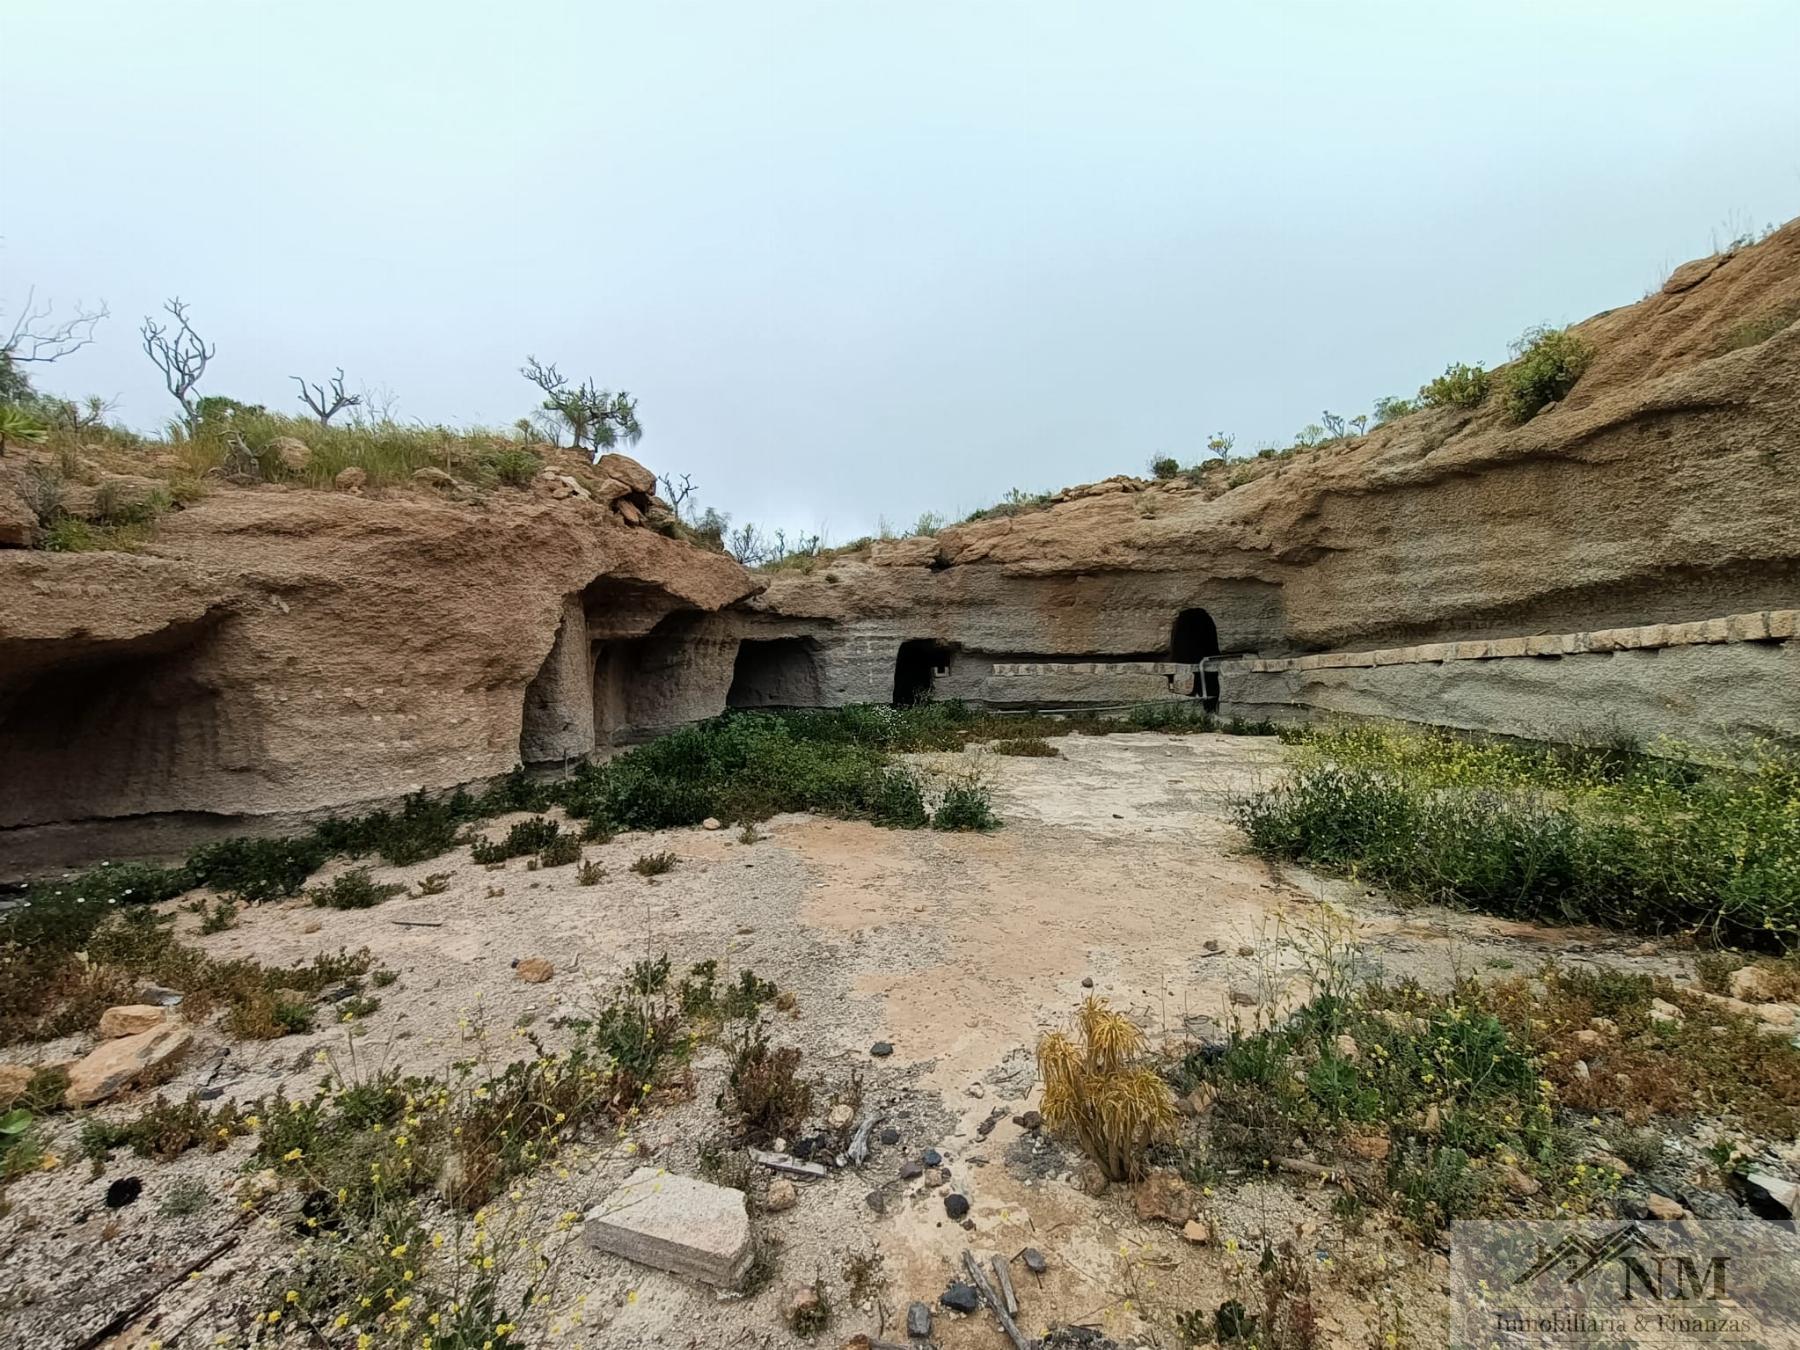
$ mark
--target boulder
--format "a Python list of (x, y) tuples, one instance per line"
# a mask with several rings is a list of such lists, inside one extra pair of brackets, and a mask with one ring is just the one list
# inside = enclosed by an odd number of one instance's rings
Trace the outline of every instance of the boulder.
[(614, 512), (629, 525), (637, 525), (642, 523), (644, 519), (644, 513), (628, 499), (620, 499), (613, 504)]
[(1353, 1156), (1368, 1161), (1376, 1161), (1385, 1160), (1389, 1155), (1391, 1144), (1389, 1136), (1382, 1134), (1349, 1135), (1343, 1142), (1344, 1149)]
[(654, 492), (657, 484), (655, 474), (636, 460), (622, 454), (608, 453), (599, 457), (595, 464), (596, 473), (603, 479), (610, 478), (618, 480), (628, 485), (632, 491), (647, 496)]
[(1688, 1210), (1678, 1202), (1655, 1192), (1651, 1192), (1645, 1196), (1645, 1209), (1648, 1216), (1654, 1220), (1673, 1221), (1688, 1218)]
[(103, 1042), (69, 1068), (69, 1083), (64, 1103), (71, 1108), (89, 1106), (108, 1099), (129, 1086), (173, 1065), (192, 1043), (194, 1035), (185, 1027), (170, 1022), (149, 1030)]
[(8, 1064), (0, 1064), (0, 1111), (6, 1110), (22, 1097), (36, 1072), (32, 1066)]
[(748, 1213), (743, 1192), (646, 1166), (635, 1170), (613, 1194), (586, 1214), (583, 1240), (592, 1248), (718, 1287), (734, 1286), (744, 1275), (753, 1257)]
[(164, 1024), (166, 1016), (163, 1006), (146, 1004), (112, 1006), (101, 1015), (97, 1034), (103, 1039), (115, 1039), (151, 1031)]
[(415, 483), (441, 491), (453, 491), (457, 486), (457, 480), (444, 470), (429, 465), (415, 470), (411, 476)]
[(358, 466), (349, 466), (339, 471), (334, 480), (334, 487), (339, 491), (360, 494), (367, 482), (367, 472)]
[(310, 465), (312, 458), (312, 451), (306, 443), (296, 438), (283, 436), (271, 441), (270, 448), (284, 469), (293, 474), (303, 473)]

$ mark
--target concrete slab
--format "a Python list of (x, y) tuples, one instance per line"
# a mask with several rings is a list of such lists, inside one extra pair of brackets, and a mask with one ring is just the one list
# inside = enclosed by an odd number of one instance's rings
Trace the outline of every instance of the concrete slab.
[(740, 1282), (752, 1259), (751, 1233), (744, 1193), (652, 1167), (640, 1167), (610, 1196), (585, 1215), (584, 1240), (591, 1248), (712, 1285), (726, 1287)]

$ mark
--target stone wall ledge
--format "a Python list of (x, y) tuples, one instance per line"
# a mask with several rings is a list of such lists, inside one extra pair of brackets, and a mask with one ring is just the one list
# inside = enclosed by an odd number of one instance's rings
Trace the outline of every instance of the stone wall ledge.
[(1245, 658), (1227, 663), (1225, 668), (1255, 674), (1397, 665), (1434, 664), (1452, 661), (1563, 657), (1569, 655), (1741, 642), (1780, 642), (1793, 639), (1800, 624), (1800, 610), (1786, 609), (1745, 613), (1680, 624), (1658, 624), (1561, 634), (1542, 634), (1495, 639), (1423, 644), (1367, 651), (1315, 653), (1291, 658)]

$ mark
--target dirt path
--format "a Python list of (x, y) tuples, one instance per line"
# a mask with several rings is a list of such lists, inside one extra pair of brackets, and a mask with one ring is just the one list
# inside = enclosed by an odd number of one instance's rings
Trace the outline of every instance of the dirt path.
[[(594, 1346), (787, 1344), (778, 1316), (783, 1289), (822, 1276), (839, 1294), (845, 1253), (880, 1251), (889, 1285), (879, 1305), (843, 1307), (830, 1337), (899, 1332), (908, 1299), (935, 1303), (965, 1245), (1010, 1254), (1034, 1244), (1050, 1255), (1051, 1272), (1023, 1291), (1028, 1332), (1063, 1319), (1101, 1324), (1125, 1343), (1169, 1345), (1173, 1310), (1213, 1306), (1230, 1291), (1238, 1258), (1222, 1247), (1189, 1248), (1172, 1227), (1140, 1224), (1124, 1196), (1088, 1197), (1070, 1182), (1079, 1159), (1011, 1121), (1035, 1101), (1034, 1043), (1092, 991), (1131, 1011), (1162, 1044), (1177, 1045), (1274, 1009), (1302, 961), (1289, 938), (1322, 924), (1328, 898), (1371, 962), (1439, 984), (1461, 969), (1531, 963), (1542, 952), (1604, 945), (1611, 963), (1672, 972), (1679, 963), (1591, 933), (1549, 932), (1430, 910), (1401, 911), (1361, 889), (1278, 872), (1243, 851), (1226, 804), (1279, 764), (1282, 747), (1271, 738), (1139, 734), (1061, 739), (1059, 758), (953, 757), (983, 763), (1006, 828), (989, 835), (886, 831), (856, 822), (780, 817), (755, 844), (699, 830), (628, 836), (587, 850), (609, 870), (598, 886), (578, 886), (572, 869), (481, 868), (459, 854), (376, 876), (413, 883), (430, 872), (451, 874), (445, 893), (353, 912), (319, 910), (302, 901), (250, 910), (234, 930), (200, 939), (183, 913), (182, 933), (215, 953), (279, 963), (364, 945), (401, 976), (354, 1041), (343, 1026), (269, 1043), (233, 1045), (217, 1073), (218, 1037), (166, 1091), (180, 1097), (208, 1079), (243, 1101), (274, 1091), (310, 1092), (319, 1053), (429, 1073), (486, 1047), (502, 1060), (525, 1027), (554, 1041), (553, 1018), (601, 1001), (631, 961), (667, 950), (678, 972), (701, 960), (754, 969), (797, 997), (773, 1034), (803, 1049), (823, 1107), (854, 1070), (902, 1140), (878, 1150), (866, 1170), (804, 1187), (796, 1209), (759, 1220), (782, 1247), (781, 1279), (757, 1299), (726, 1303), (679, 1280), (574, 1248), (564, 1254), (564, 1295), (587, 1299), (581, 1343)], [(75, 1345), (188, 1247), (200, 1252), (226, 1216), (171, 1222), (150, 1202), (174, 1175), (201, 1175), (226, 1191), (245, 1148), (144, 1169), (145, 1201), (110, 1216), (103, 1243), (90, 1215), (104, 1185), (77, 1166), (18, 1182), (0, 1232), (12, 1307), (0, 1344)], [(646, 1154), (677, 1172), (694, 1173), (702, 1142), (716, 1134), (725, 1056), (713, 1048), (697, 1060), (694, 1100), (642, 1122), (627, 1149), (592, 1154), (533, 1198), (548, 1209), (589, 1207)], [(1325, 1197), (1258, 1182), (1216, 1199), (1219, 1243), (1303, 1234), (1354, 1270), (1381, 1243), (1336, 1235)], [(1423, 1253), (1396, 1249), (1382, 1279), (1394, 1299), (1432, 1302)], [(175, 1340), (154, 1315), (117, 1344), (210, 1345), (220, 1330), (200, 1311)], [(939, 1316), (935, 1341), (950, 1349), (1004, 1345), (990, 1321)], [(1323, 1293), (1320, 1307), (1345, 1338), (1359, 1338), (1375, 1296)], [(946, 1156), (950, 1186), (901, 1181), (897, 1167), (930, 1147)], [(681, 858), (673, 873), (651, 882), (628, 871), (635, 856), (667, 847)], [(941, 1195), (953, 1187), (972, 1200), (973, 1234), (947, 1219)], [(549, 984), (520, 983), (512, 963), (536, 955), (558, 967)], [(106, 1262), (120, 1290), (91, 1298), (93, 1261)], [(247, 1273), (219, 1305), (250, 1293)], [(892, 1042), (891, 1058), (870, 1058), (875, 1040)], [(977, 1129), (998, 1107), (1000, 1119), (985, 1138)]]

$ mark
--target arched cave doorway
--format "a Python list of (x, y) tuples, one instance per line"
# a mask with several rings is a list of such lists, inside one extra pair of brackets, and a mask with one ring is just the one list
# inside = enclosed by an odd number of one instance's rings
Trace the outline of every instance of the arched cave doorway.
[(733, 678), (727, 694), (726, 707), (734, 709), (783, 708), (813, 708), (821, 705), (821, 688), (815, 643), (808, 638), (793, 637), (770, 639), (746, 639), (739, 643), (734, 663)]
[(930, 700), (936, 676), (948, 672), (953, 650), (951, 646), (933, 639), (912, 639), (902, 642), (896, 656), (893, 703), (898, 708)]
[[(1170, 660), (1183, 664), (1195, 664), (1220, 654), (1220, 649), (1216, 625), (1206, 609), (1194, 608), (1181, 611), (1175, 619), (1171, 635)], [(1219, 674), (1215, 669), (1197, 673), (1193, 693), (1210, 710), (1216, 708), (1220, 697)]]

